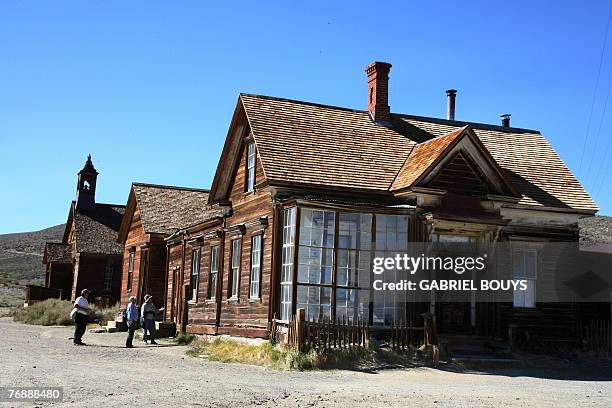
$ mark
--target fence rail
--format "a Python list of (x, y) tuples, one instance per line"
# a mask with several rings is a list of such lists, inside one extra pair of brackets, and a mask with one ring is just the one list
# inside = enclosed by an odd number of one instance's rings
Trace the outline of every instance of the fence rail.
[[(410, 322), (403, 322), (382, 328), (368, 326), (367, 322), (360, 320), (349, 320), (345, 318), (337, 319), (329, 319), (305, 320), (303, 309), (299, 309), (297, 313), (288, 325), (287, 343), (291, 347), (301, 351), (314, 348), (318, 350), (327, 349), (343, 349), (355, 347), (369, 347), (372, 335), (376, 332), (376, 336), (388, 341), (390, 348), (399, 351), (406, 350), (426, 342), (424, 334), (424, 327), (416, 327)], [(277, 326), (273, 321), (273, 327)]]
[(601, 352), (612, 353), (612, 322), (609, 321), (593, 320), (590, 325), (584, 328), (584, 338), (589, 349)]

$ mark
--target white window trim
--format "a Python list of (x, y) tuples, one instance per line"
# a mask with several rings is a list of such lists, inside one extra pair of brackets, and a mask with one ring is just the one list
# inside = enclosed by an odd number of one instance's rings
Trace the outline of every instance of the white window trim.
[[(263, 235), (260, 234), (251, 236), (251, 269), (250, 274), (249, 297), (251, 299), (259, 299), (261, 296), (261, 281), (263, 245)], [(257, 290), (255, 291), (252, 289), (255, 282), (257, 285)], [(257, 240), (258, 244), (258, 248), (256, 250), (254, 244)], [(254, 261), (256, 254), (257, 256), (257, 261)]]
[(231, 241), (231, 262), (230, 266), (231, 280), (230, 296), (229, 299), (234, 300), (238, 299), (240, 287), (239, 283), (240, 279), (241, 247), (241, 239), (235, 239)]
[[(531, 248), (512, 248), (512, 261), (513, 279), (523, 279), (529, 282), (533, 285), (533, 304), (526, 305), (525, 291), (519, 291), (522, 292), (522, 302), (517, 302), (517, 300), (514, 296), (518, 291), (513, 291), (513, 308), (520, 309), (535, 309), (537, 306), (537, 281), (540, 265), (539, 255), (537, 249)], [(525, 255), (528, 253), (533, 253), (535, 264), (534, 277), (521, 276), (526, 274), (526, 264), (527, 258)], [(517, 271), (515, 265), (515, 253), (521, 253), (523, 265), (523, 274), (517, 276)]]

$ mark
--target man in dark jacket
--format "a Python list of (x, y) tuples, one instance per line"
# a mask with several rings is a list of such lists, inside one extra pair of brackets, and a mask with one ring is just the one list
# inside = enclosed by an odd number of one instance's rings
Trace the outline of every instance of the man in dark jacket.
[(136, 304), (136, 296), (130, 296), (128, 304), (126, 308), (126, 319), (128, 330), (128, 336), (126, 342), (126, 348), (133, 348), (133, 339), (135, 331), (137, 327), (138, 321), (138, 308)]

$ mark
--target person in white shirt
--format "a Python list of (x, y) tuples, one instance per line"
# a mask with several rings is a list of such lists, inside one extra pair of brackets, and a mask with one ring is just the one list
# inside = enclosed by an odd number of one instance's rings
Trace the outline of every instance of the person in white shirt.
[(90, 294), (90, 290), (84, 289), (81, 292), (81, 296), (76, 299), (74, 304), (74, 308), (72, 314), (74, 316), (75, 326), (75, 330), (74, 334), (73, 341), (75, 345), (86, 345), (82, 341), (82, 336), (84, 335), (88, 321), (88, 316), (91, 312), (91, 308), (89, 307), (88, 298)]

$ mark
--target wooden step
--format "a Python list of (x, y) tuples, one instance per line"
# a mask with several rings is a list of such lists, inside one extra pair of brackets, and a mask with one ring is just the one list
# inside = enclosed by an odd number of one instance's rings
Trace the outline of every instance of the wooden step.
[(107, 324), (107, 330), (109, 333), (118, 332), (122, 332), (127, 331), (127, 325), (125, 322), (121, 321), (113, 320), (115, 321), (108, 321)]
[(173, 322), (163, 321), (165, 322), (155, 322), (156, 324), (157, 337), (159, 338), (170, 337), (174, 337), (176, 334), (176, 324)]

